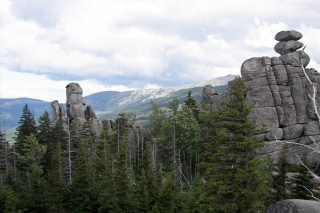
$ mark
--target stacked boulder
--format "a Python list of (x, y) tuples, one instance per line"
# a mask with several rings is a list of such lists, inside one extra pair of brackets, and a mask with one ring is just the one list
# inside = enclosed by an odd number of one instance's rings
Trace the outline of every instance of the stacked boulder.
[[(278, 42), (273, 49), (281, 55), (278, 57), (255, 57), (244, 61), (241, 67), (241, 74), (245, 85), (249, 90), (246, 95), (247, 101), (253, 105), (251, 116), (254, 122), (264, 128), (264, 134), (254, 135), (255, 139), (265, 141), (265, 145), (264, 149), (259, 150), (259, 154), (270, 154), (276, 163), (285, 140), (303, 144), (314, 145), (313, 140), (319, 143), (320, 137), (319, 124), (312, 101), (308, 96), (313, 94), (312, 84), (316, 86), (320, 84), (320, 74), (315, 70), (311, 68), (306, 68), (310, 60), (309, 56), (302, 50), (297, 50), (303, 47), (303, 43), (299, 42), (302, 37), (302, 33), (292, 30), (290, 31), (282, 31), (276, 34), (275, 38)], [(300, 146), (289, 145), (289, 153), (294, 153), (302, 155), (305, 149)], [(317, 157), (315, 153), (308, 155), (308, 162), (317, 163)], [(297, 163), (297, 159), (291, 154), (288, 159), (293, 163)], [(317, 92), (315, 96), (317, 106), (320, 106), (320, 98)], [(211, 98), (213, 103), (217, 103), (222, 98)], [(309, 83), (306, 74), (313, 83)]]

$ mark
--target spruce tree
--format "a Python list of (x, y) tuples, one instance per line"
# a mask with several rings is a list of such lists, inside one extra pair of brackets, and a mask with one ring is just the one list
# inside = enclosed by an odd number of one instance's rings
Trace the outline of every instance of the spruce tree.
[[(291, 197), (295, 199), (302, 199), (306, 200), (313, 199), (309, 196), (311, 196), (310, 192), (307, 190), (309, 190), (313, 193), (314, 186), (313, 185), (311, 181), (312, 177), (307, 168), (306, 168), (302, 165), (301, 164), (298, 168), (298, 173), (294, 175), (292, 185), (293, 185), (292, 190), (292, 195)], [(306, 165), (307, 165), (307, 161), (306, 163), (307, 157), (307, 153), (305, 152), (301, 160)]]
[(153, 170), (152, 165), (150, 151), (150, 147), (145, 142), (144, 146), (145, 144), (144, 152), (139, 164), (136, 181), (136, 190), (135, 194), (138, 200), (139, 205), (138, 206), (139, 212), (147, 212), (151, 211), (154, 205), (155, 205), (158, 198), (159, 190), (160, 186), (156, 186), (156, 179), (155, 170)]
[(210, 129), (204, 145), (205, 149), (203, 161), (201, 163), (202, 167), (205, 171), (205, 177), (206, 181), (203, 185), (204, 198), (201, 202), (201, 207), (203, 211), (212, 212), (255, 212), (262, 211), (265, 207), (264, 201), (267, 191), (266, 187), (268, 174), (264, 169), (265, 160), (256, 158), (257, 155), (255, 149), (262, 146), (262, 143), (252, 139), (253, 134), (257, 131), (256, 127), (249, 116), (252, 106), (246, 102), (245, 95), (247, 90), (244, 86), (241, 78), (237, 78), (234, 86), (229, 89), (230, 101), (224, 104), (222, 109), (213, 111), (209, 115), (209, 120)]
[(67, 182), (64, 177), (65, 173), (65, 163), (63, 155), (63, 151), (60, 142), (58, 142), (54, 151), (51, 156), (51, 166), (48, 172), (47, 178), (48, 178), (45, 197), (48, 205), (48, 212), (65, 212), (64, 202), (65, 198), (65, 194), (67, 189)]
[(289, 198), (289, 190), (287, 186), (287, 182), (288, 180), (287, 176), (289, 164), (287, 157), (288, 150), (287, 149), (287, 145), (284, 145), (282, 150), (280, 154), (280, 159), (279, 157), (278, 162), (275, 168), (275, 171), (273, 175), (273, 203), (284, 200)]
[(41, 164), (43, 167), (45, 173), (47, 173), (47, 170), (50, 169), (50, 165), (51, 155), (53, 152), (55, 148), (57, 141), (54, 141), (52, 137), (52, 125), (50, 119), (49, 113), (46, 110), (41, 117), (38, 119), (38, 130), (36, 136), (39, 143), (40, 144), (44, 145), (47, 147), (46, 152), (42, 161)]
[(44, 191), (45, 181), (43, 177), (43, 170), (40, 164), (43, 157), (46, 151), (46, 146), (39, 144), (34, 134), (29, 135), (31, 136), (26, 136), (21, 148), (23, 155), (18, 154), (19, 162), (20, 160), (21, 170), (23, 175), (23, 179), (25, 184), (25, 196), (28, 202), (25, 202), (25, 208), (30, 209), (34, 212), (43, 212), (44, 202), (44, 197), (43, 195)]
[(34, 119), (34, 116), (29, 109), (28, 105), (26, 104), (23, 108), (23, 113), (19, 121), (19, 126), (17, 127), (15, 135), (16, 135), (14, 138), (16, 142), (15, 144), (16, 148), (16, 153), (22, 155), (20, 156), (24, 155), (23, 147), (22, 145), (26, 137), (26, 136), (30, 136), (32, 134), (36, 135), (37, 133), (37, 128), (36, 123)]
[(72, 197), (70, 200), (70, 205), (71, 209), (75, 212), (98, 212), (98, 194), (95, 187), (96, 181), (96, 172), (94, 163), (95, 151), (95, 143), (96, 139), (95, 135), (91, 132), (89, 124), (86, 122), (78, 133), (78, 141), (77, 139), (78, 147), (76, 161), (76, 165), (75, 176), (72, 185), (71, 184)]
[(199, 121), (199, 113), (200, 111), (197, 103), (195, 99), (191, 96), (192, 92), (191, 89), (188, 93), (187, 98), (186, 102), (185, 100), (184, 103), (185, 105), (192, 110), (194, 118), (198, 121)]

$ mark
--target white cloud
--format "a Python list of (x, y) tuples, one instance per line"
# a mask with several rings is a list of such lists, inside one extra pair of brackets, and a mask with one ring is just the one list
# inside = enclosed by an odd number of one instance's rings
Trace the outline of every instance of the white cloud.
[[(30, 73), (22, 73), (8, 70), (3, 67), (0, 67), (0, 98), (12, 98), (25, 97), (49, 101), (57, 100), (61, 103), (65, 103), (66, 99), (66, 87), (70, 82), (74, 82), (73, 80), (69, 80), (57, 81), (51, 80), (45, 75), (41, 74), (41, 75)], [(94, 93), (102, 91), (126, 91), (135, 89), (137, 88), (128, 88), (122, 85), (107, 86), (93, 78), (80, 81), (77, 81), (83, 89), (83, 96), (87, 96)]]
[[(1, 64), (6, 70), (19, 71), (19, 75), (24, 72), (44, 75), (33, 75), (38, 79), (42, 76), (46, 82), (56, 83), (61, 81), (52, 81), (47, 76), (62, 76), (61, 80), (64, 84), (70, 75), (74, 75), (89, 79), (116, 78), (137, 81), (137, 78), (150, 79), (149, 85), (159, 85), (170, 84), (175, 87), (181, 84), (191, 84), (229, 74), (238, 74), (241, 65), (244, 60), (253, 57), (278, 55), (272, 50), (276, 42), (273, 37), (280, 30), (295, 29), (301, 31), (304, 35), (302, 42), (308, 46), (306, 51), (316, 64), (320, 64), (320, 28), (318, 23), (320, 3), (315, 0), (298, 1), (293, 4), (288, 0), (279, 1), (273, 0), (214, 1), (210, 0), (186, 1), (179, 0), (165, 1), (161, 0), (113, 1), (97, 0), (93, 1), (83, 0), (59, 0), (55, 1), (25, 0), (21, 5), (19, 0), (1, 0), (0, 55)], [(115, 82), (103, 82), (112, 86)], [(140, 87), (148, 86), (148, 82), (144, 83)]]

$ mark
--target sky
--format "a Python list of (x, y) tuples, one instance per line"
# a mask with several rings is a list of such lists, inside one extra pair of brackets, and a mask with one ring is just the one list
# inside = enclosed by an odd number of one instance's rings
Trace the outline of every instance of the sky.
[(140, 88), (178, 87), (197, 83), (229, 74), (240, 75), (241, 64), (247, 59), (254, 57), (279, 56), (273, 49), (277, 41), (273, 39), (277, 32), (284, 30), (297, 30), (303, 34), (302, 43), (307, 46), (305, 50), (312, 60), (308, 66), (320, 71), (320, 0), (293, 1), (289, 0), (243, 0), (239, 1), (223, 0), (145, 0), (0, 0), (0, 98), (10, 98), (27, 97), (50, 101), (57, 100), (61, 103), (65, 102), (65, 86), (71, 82), (78, 82), (83, 89), (85, 96), (102, 91), (125, 91)]

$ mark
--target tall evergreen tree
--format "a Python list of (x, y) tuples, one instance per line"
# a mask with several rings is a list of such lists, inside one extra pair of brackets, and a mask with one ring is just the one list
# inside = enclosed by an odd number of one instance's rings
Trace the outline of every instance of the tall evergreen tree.
[(135, 194), (138, 200), (139, 206), (138, 204), (139, 212), (147, 212), (151, 211), (154, 206), (155, 205), (158, 198), (159, 190), (160, 186), (162, 185), (158, 186), (156, 184), (156, 177), (155, 170), (153, 170), (150, 152), (150, 147), (145, 142), (145, 146), (143, 155), (140, 161), (139, 160), (140, 163), (138, 168), (136, 186), (136, 192)]
[(30, 136), (32, 134), (36, 135), (37, 133), (37, 128), (36, 123), (34, 119), (34, 115), (31, 112), (27, 104), (23, 107), (23, 113), (19, 121), (19, 126), (17, 127), (15, 135), (16, 135), (14, 138), (16, 142), (15, 144), (16, 148), (16, 153), (22, 155), (20, 156), (24, 155), (23, 147), (22, 145), (26, 137), (26, 136)]
[(273, 175), (273, 203), (289, 198), (289, 190), (287, 186), (287, 182), (288, 180), (287, 176), (289, 165), (287, 158), (288, 149), (287, 151), (287, 145), (284, 145), (283, 149), (280, 154), (280, 159), (279, 157), (278, 162), (275, 168), (275, 172)]
[(188, 100), (184, 101), (184, 103), (185, 105), (192, 110), (194, 118), (198, 121), (199, 121), (199, 113), (200, 111), (198, 105), (196, 101), (191, 95), (192, 95), (192, 91), (191, 90), (188, 92), (187, 99)]
[[(313, 193), (314, 186), (313, 185), (311, 181), (312, 177), (307, 168), (306, 168), (302, 165), (301, 164), (298, 168), (298, 173), (294, 175), (292, 184), (292, 195), (291, 197), (295, 199), (302, 199), (306, 200), (313, 199), (309, 196), (311, 196), (310, 192), (307, 190), (309, 190)], [(301, 159), (304, 164), (307, 165), (307, 161), (306, 163), (307, 158), (307, 154), (306, 151)]]
[(51, 123), (49, 114), (46, 110), (41, 117), (38, 119), (38, 125), (37, 129), (38, 129), (36, 136), (39, 143), (40, 144), (44, 145), (47, 147), (46, 152), (42, 161), (41, 164), (43, 167), (45, 174), (49, 168), (50, 170), (50, 165), (51, 155), (53, 152), (55, 148), (54, 146), (56, 145), (57, 141), (54, 141), (52, 137), (52, 123)]
[(67, 188), (67, 182), (64, 175), (65, 175), (65, 161), (63, 156), (63, 152), (60, 141), (59, 143), (58, 141), (56, 148), (52, 154), (51, 157), (51, 166), (49, 170), (48, 169), (46, 193), (45, 196), (48, 208), (48, 212), (58, 212), (60, 213), (65, 212), (64, 201)]
[(75, 175), (71, 188), (72, 194), (71, 193), (70, 205), (74, 212), (98, 212), (98, 195), (95, 189), (96, 179), (96, 172), (94, 163), (95, 153), (95, 143), (96, 139), (95, 135), (91, 132), (89, 124), (86, 122), (78, 133), (78, 146), (76, 162), (76, 166)]
[[(7, 142), (5, 133), (0, 131), (0, 182), (3, 178), (8, 168), (10, 161), (9, 157), (10, 153), (10, 147), (8, 141)], [(1, 190), (1, 185), (0, 187), (0, 192)]]
[(204, 198), (201, 203), (201, 207), (204, 211), (211, 212), (256, 212), (261, 211), (265, 208), (264, 201), (267, 191), (266, 187), (268, 174), (264, 169), (264, 160), (256, 158), (257, 155), (255, 149), (262, 146), (261, 142), (252, 140), (252, 135), (256, 132), (256, 128), (249, 116), (252, 106), (247, 103), (245, 97), (247, 90), (244, 86), (241, 78), (237, 78), (235, 85), (229, 89), (230, 101), (224, 104), (222, 109), (213, 111), (209, 118), (210, 129), (205, 144), (204, 160), (201, 164), (205, 171), (206, 182), (203, 184)]
[(43, 177), (43, 170), (40, 164), (43, 157), (46, 151), (46, 146), (39, 144), (34, 134), (29, 135), (31, 136), (26, 136), (21, 148), (23, 155), (18, 154), (19, 159), (21, 167), (21, 171), (23, 171), (23, 177), (25, 185), (25, 196), (28, 202), (25, 202), (25, 208), (30, 209), (34, 212), (42, 212), (44, 211), (43, 207), (44, 203), (44, 195), (43, 197), (44, 191), (45, 181)]

